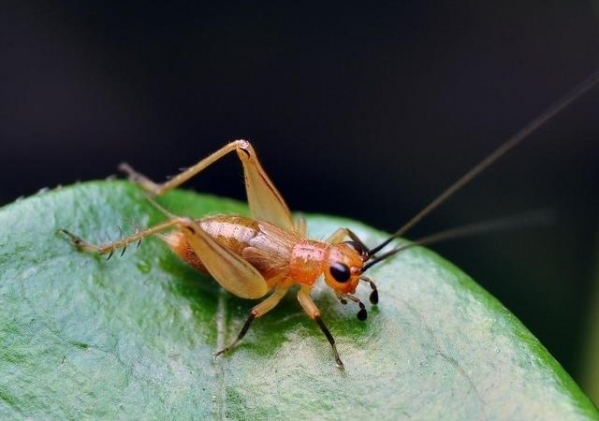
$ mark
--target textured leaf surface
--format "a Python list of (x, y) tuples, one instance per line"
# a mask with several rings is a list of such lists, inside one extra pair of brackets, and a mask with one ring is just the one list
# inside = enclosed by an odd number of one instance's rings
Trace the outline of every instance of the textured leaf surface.
[[(163, 419), (390, 419), (486, 419), (567, 420), (599, 418), (597, 410), (557, 363), (519, 321), (462, 272), (427, 249), (413, 248), (370, 272), (379, 287), (381, 303), (371, 310), (366, 323), (355, 320), (356, 306), (341, 306), (328, 290), (316, 288), (313, 294), (336, 341), (347, 370), (337, 368), (326, 339), (300, 308), (292, 293), (270, 313), (256, 322), (242, 343), (230, 354), (214, 359), (214, 352), (235, 337), (253, 303), (222, 291), (214, 281), (193, 271), (175, 257), (157, 237), (110, 260), (75, 251), (57, 229), (66, 228), (93, 242), (102, 243), (122, 237), (119, 225), (128, 233), (165, 219), (128, 182), (110, 181), (87, 183), (52, 191), (0, 208), (0, 419), (136, 419), (140, 420)], [(175, 213), (198, 217), (207, 213), (246, 212), (237, 202), (184, 192), (173, 192), (159, 201)], [(312, 238), (324, 238), (340, 225), (350, 226), (371, 245), (382, 239), (383, 234), (351, 221), (316, 216), (308, 218)], [(366, 301), (369, 290), (359, 291)]]

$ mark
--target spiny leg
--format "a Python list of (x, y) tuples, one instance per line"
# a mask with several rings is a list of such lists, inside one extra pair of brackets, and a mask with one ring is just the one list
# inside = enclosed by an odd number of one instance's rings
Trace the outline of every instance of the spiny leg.
[(242, 140), (237, 140), (226, 145), (202, 160), (163, 183), (158, 184), (148, 178), (142, 174), (136, 171), (126, 163), (119, 164), (119, 169), (127, 173), (130, 179), (140, 185), (147, 191), (155, 195), (160, 195), (172, 189), (177, 187), (190, 179), (227, 154), (238, 149), (243, 149), (247, 142)]
[(296, 231), (290, 211), (282, 197), (262, 167), (253, 148), (250, 143), (244, 140), (236, 140), (226, 145), (164, 183), (157, 184), (135, 170), (125, 163), (121, 164), (119, 168), (128, 174), (130, 179), (140, 185), (147, 191), (155, 195), (160, 195), (184, 183), (230, 152), (236, 152), (242, 164), (245, 176), (246, 192), (251, 213), (255, 218), (272, 223), (291, 232)]
[(68, 236), (75, 247), (80, 250), (87, 252), (101, 254), (109, 253), (109, 259), (115, 249), (125, 248), (130, 244), (137, 242), (151, 235), (156, 234), (174, 226), (188, 225), (189, 221), (187, 218), (174, 218), (152, 227), (116, 241), (102, 246), (92, 244), (87, 242), (76, 235), (65, 229), (58, 230)]
[(320, 315), (320, 311), (310, 296), (309, 289), (303, 288), (298, 291), (297, 297), (303, 309), (317, 324), (331, 345), (336, 362), (340, 368), (344, 368), (344, 364), (341, 360), (335, 344), (335, 340), (331, 333), (324, 323)]
[(280, 301), (287, 292), (289, 288), (275, 288), (274, 292), (267, 298), (263, 301), (251, 309), (248, 316), (242, 328), (235, 339), (232, 343), (216, 353), (215, 356), (217, 356), (229, 352), (245, 335), (249, 329), (252, 322), (257, 318), (265, 314), (274, 308)]

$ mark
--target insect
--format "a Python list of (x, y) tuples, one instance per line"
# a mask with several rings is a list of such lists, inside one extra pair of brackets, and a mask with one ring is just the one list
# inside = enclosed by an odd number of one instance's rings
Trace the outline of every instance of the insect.
[[(358, 306), (357, 317), (361, 322), (367, 319), (366, 305), (354, 294), (361, 281), (370, 287), (369, 302), (375, 306), (379, 299), (376, 284), (364, 274), (373, 266), (393, 256), (410, 245), (383, 251), (393, 240), (402, 235), (471, 180), (573, 101), (594, 86), (599, 80), (599, 72), (596, 72), (474, 167), (398, 230), (379, 245), (370, 248), (348, 228), (339, 228), (324, 241), (308, 240), (305, 219), (294, 220), (283, 198), (262, 167), (254, 149), (248, 141), (238, 140), (231, 142), (166, 182), (157, 184), (124, 163), (119, 168), (148, 193), (148, 199), (168, 217), (166, 221), (109, 244), (100, 246), (89, 243), (67, 230), (62, 230), (78, 249), (88, 252), (111, 255), (115, 251), (152, 235), (171, 230), (161, 236), (174, 253), (194, 268), (210, 275), (227, 291), (242, 298), (263, 300), (251, 309), (245, 323), (232, 343), (217, 352), (217, 356), (229, 351), (245, 336), (254, 320), (264, 315), (274, 308), (293, 286), (298, 286), (297, 297), (303, 310), (318, 325), (330, 344), (338, 367), (343, 367), (333, 336), (322, 319), (319, 309), (311, 297), (311, 291), (321, 277), (343, 305), (352, 302)], [(174, 215), (151, 199), (179, 186), (223, 157), (233, 152), (237, 154), (244, 171), (246, 191), (251, 218), (234, 215), (218, 215), (197, 219)], [(439, 233), (411, 244), (427, 244), (466, 233), (468, 229)]]

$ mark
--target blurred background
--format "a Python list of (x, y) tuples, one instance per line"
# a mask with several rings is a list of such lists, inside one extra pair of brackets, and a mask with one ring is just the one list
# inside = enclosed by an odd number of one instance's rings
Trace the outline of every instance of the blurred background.
[[(125, 161), (159, 181), (232, 140), (241, 137), (252, 140), (264, 165), (293, 210), (348, 216), (389, 232), (395, 230), (476, 163), (599, 67), (599, 0), (520, 0), (361, 2), (229, 2), (106, 2), (21, 0), (0, 5), (0, 205), (50, 187), (114, 175), (118, 162)], [(469, 223), (544, 208), (554, 209), (559, 220), (553, 226), (501, 232), (433, 247), (466, 271), (518, 316), (587, 391), (591, 391), (593, 357), (589, 337), (598, 263), (599, 167), (599, 92), (599, 87), (581, 98), (410, 232), (410, 238)], [(189, 184), (191, 188), (244, 199), (240, 166), (229, 157)]]

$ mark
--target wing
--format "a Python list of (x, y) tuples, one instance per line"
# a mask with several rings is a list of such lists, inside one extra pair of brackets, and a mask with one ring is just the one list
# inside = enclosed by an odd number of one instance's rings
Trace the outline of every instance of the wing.
[(197, 255), (201, 257), (202, 263), (211, 276), (224, 288), (228, 291), (242, 298), (254, 299), (263, 297), (269, 290), (266, 282), (260, 273), (244, 259), (221, 245), (195, 222), (190, 220), (181, 226), (181, 230), (185, 236), (189, 244)]

